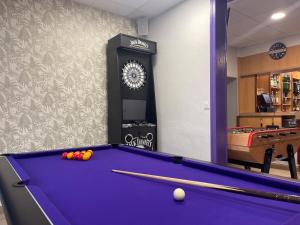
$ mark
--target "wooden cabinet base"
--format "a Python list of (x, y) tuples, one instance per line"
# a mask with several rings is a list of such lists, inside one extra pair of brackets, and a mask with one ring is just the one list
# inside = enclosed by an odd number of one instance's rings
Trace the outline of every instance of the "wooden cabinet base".
[(259, 128), (264, 128), (268, 125), (276, 125), (280, 127), (282, 127), (282, 118), (281, 116), (277, 116), (273, 117), (269, 116), (264, 117), (262, 116), (248, 116), (250, 117), (243, 116), (239, 116), (238, 119), (238, 126), (242, 127), (245, 126), (249, 126)]

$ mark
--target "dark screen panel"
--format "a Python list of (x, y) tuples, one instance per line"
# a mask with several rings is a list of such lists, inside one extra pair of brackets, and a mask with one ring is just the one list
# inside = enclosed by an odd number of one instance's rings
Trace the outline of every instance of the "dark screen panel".
[(123, 99), (123, 120), (128, 121), (145, 121), (146, 119), (146, 101), (144, 100), (137, 100), (127, 99)]

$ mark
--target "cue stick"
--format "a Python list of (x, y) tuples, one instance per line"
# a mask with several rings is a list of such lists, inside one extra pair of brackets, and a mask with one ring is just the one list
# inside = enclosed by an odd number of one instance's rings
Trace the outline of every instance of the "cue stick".
[(292, 195), (279, 193), (260, 191), (249, 189), (239, 188), (235, 187), (216, 184), (197, 181), (182, 179), (162, 176), (147, 174), (133, 172), (120, 170), (114, 170), (113, 168), (112, 172), (129, 175), (148, 178), (153, 179), (166, 181), (171, 182), (188, 185), (208, 188), (220, 190), (224, 191), (237, 193), (246, 195), (258, 197), (287, 202), (300, 204), (300, 196), (296, 195)]

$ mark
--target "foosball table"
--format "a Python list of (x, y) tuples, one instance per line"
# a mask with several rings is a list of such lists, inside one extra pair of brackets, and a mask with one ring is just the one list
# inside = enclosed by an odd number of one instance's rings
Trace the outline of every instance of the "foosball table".
[(296, 164), (294, 155), (297, 151), (300, 145), (300, 128), (289, 128), (269, 130), (249, 127), (239, 127), (237, 128), (232, 128), (228, 130), (228, 154), (229, 162), (232, 163), (241, 165), (250, 170), (251, 167), (260, 168), (262, 172), (269, 173), (271, 162), (278, 158), (286, 158), (288, 162), (291, 175), (292, 178), (297, 179), (297, 175)]

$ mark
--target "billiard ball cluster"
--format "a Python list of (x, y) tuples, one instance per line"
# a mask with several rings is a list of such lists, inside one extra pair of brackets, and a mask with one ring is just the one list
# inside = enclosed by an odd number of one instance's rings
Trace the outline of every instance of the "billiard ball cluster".
[(81, 151), (69, 152), (64, 152), (62, 153), (62, 157), (63, 159), (76, 160), (83, 160), (85, 161), (90, 159), (93, 154), (93, 151), (91, 150), (85, 150), (87, 151), (83, 151), (79, 152)]

